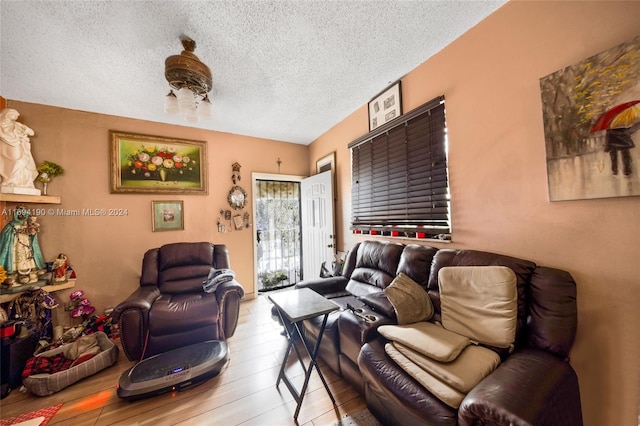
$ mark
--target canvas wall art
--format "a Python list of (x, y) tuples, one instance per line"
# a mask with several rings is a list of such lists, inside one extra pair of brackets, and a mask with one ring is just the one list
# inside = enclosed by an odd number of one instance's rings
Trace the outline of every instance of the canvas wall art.
[(640, 195), (640, 37), (628, 41), (540, 79), (544, 127), (549, 194), (550, 201), (602, 198)]

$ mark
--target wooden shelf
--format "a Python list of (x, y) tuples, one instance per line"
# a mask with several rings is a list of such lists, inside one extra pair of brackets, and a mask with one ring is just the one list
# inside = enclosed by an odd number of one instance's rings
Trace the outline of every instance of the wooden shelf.
[(34, 195), (12, 194), (0, 193), (0, 201), (20, 203), (52, 204), (61, 204), (61, 197), (57, 196), (38, 195)]
[[(43, 289), (49, 293), (67, 289), (74, 288), (76, 283), (76, 279), (69, 279), (68, 281), (63, 283), (58, 284), (46, 285), (39, 288)], [(14, 293), (10, 293), (0, 294), (0, 303), (5, 303), (10, 301), (18, 297), (18, 296), (24, 292), (18, 292)]]

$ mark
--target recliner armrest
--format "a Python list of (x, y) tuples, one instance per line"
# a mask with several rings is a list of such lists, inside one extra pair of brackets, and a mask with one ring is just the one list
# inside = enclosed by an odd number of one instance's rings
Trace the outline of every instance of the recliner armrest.
[(235, 280), (220, 283), (215, 292), (219, 307), (220, 317), (219, 327), (221, 338), (225, 340), (233, 336), (238, 323), (240, 302), (243, 298), (245, 293), (242, 285)]
[(511, 355), (494, 371), (469, 392), (459, 407), (458, 418), (459, 425), (493, 424), (500, 425), (579, 425), (583, 424), (577, 375), (568, 361), (544, 351), (526, 348)]
[(119, 322), (122, 313), (129, 309), (136, 309), (148, 313), (153, 303), (160, 294), (160, 292), (157, 286), (141, 286), (126, 299), (115, 307), (112, 314), (112, 322)]
[(238, 298), (241, 299), (244, 297), (244, 289), (241, 284), (234, 279), (229, 281), (224, 282), (218, 285), (215, 292), (218, 303), (222, 304), (229, 293), (236, 293)]
[(158, 286), (148, 285), (140, 287), (135, 291), (115, 308), (112, 314), (112, 322), (119, 324), (120, 330), (121, 342), (123, 350), (129, 360), (141, 360), (144, 354), (145, 341), (147, 336), (149, 311), (154, 302), (161, 295)]
[(341, 292), (345, 291), (348, 280), (345, 276), (336, 276), (334, 277), (320, 278), (301, 281), (294, 286), (298, 289), (303, 288), (309, 288), (322, 295), (333, 293)]

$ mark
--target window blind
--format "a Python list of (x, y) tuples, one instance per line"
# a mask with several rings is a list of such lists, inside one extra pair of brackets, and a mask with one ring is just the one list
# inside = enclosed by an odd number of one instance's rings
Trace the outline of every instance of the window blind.
[(449, 193), (446, 145), (446, 127), (444, 97), (439, 97), (362, 137), (349, 144), (352, 160), (352, 229), (365, 231), (396, 232), (408, 234), (425, 233), (427, 237), (450, 233), (449, 216)]

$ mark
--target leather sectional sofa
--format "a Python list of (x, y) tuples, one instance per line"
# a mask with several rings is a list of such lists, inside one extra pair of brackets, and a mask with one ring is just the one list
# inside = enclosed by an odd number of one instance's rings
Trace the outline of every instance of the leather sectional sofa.
[[(577, 326), (576, 284), (570, 274), (561, 270), (538, 266), (532, 262), (499, 254), (470, 250), (438, 249), (427, 246), (365, 241), (357, 245), (347, 254), (341, 276), (302, 281), (297, 288), (308, 287), (337, 303), (342, 308), (330, 315), (321, 344), (319, 356), (332, 370), (347, 380), (365, 396), (369, 410), (385, 425), (582, 425), (582, 417), (578, 380), (568, 358), (575, 337)], [(497, 368), (470, 390), (456, 409), (444, 403), (392, 360), (385, 351), (387, 340), (378, 333), (378, 327), (397, 323), (395, 311), (384, 291), (399, 273), (407, 275), (426, 291), (434, 307), (432, 322), (440, 322), (441, 304), (438, 280), (439, 269), (450, 266), (506, 266), (516, 274), (517, 314), (514, 347), (512, 351), (489, 347), (498, 353), (501, 361)], [(314, 342), (320, 327), (320, 322), (313, 319), (304, 322), (304, 334)], [(356, 315), (349, 307), (359, 311)]]

